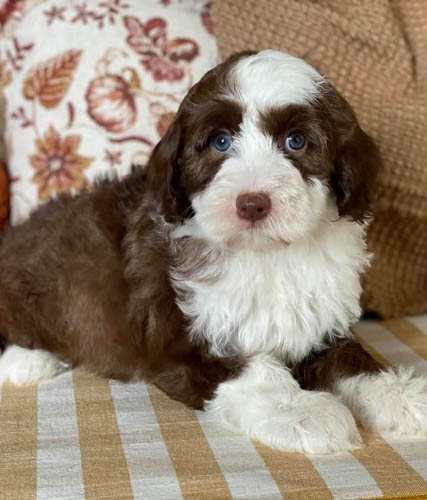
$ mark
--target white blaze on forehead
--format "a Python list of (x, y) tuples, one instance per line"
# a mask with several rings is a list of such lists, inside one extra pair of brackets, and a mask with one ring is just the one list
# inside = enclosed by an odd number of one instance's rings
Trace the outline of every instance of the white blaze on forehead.
[(247, 109), (255, 107), (259, 112), (272, 106), (280, 106), (292, 104), (303, 104), (311, 101), (316, 98), (320, 91), (321, 86), (325, 80), (317, 71), (302, 59), (280, 51), (270, 50), (266, 50), (239, 60), (231, 71), (232, 91)]

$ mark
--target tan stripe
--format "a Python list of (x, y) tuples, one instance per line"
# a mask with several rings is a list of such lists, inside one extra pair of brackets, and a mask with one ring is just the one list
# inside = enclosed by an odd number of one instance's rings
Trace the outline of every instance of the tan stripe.
[(382, 321), (383, 326), (397, 338), (426, 360), (427, 360), (427, 336), (413, 324), (407, 320), (402, 318), (403, 319), (395, 319)]
[(122, 446), (115, 410), (108, 381), (89, 374), (80, 370), (73, 372), (74, 387), (81, 456), (84, 487), (86, 500), (103, 498), (124, 499), (133, 499), (132, 491), (128, 469)]
[(363, 448), (352, 452), (355, 457), (360, 461), (374, 478), (384, 495), (399, 497), (406, 495), (423, 495), (426, 491), (426, 483), (422, 477), (412, 468), (407, 463), (397, 452), (379, 436), (360, 430), (365, 444)]
[(372, 357), (374, 359), (384, 368), (388, 368), (392, 365), (379, 353), (374, 349), (364, 340), (358, 336), (356, 335), (357, 340), (361, 345), (365, 351), (369, 353)]
[(28, 500), (36, 498), (37, 486), (37, 386), (18, 387), (4, 383), (2, 390), (0, 413), (0, 482), (1, 498), (12, 500)]
[(193, 498), (199, 500), (217, 498), (223, 500), (232, 498), (229, 488), (197, 418), (193, 411), (189, 409), (181, 403), (172, 400), (153, 385), (148, 384), (148, 390), (165, 443), (176, 471), (182, 494), (184, 498)]
[(287, 499), (298, 500), (321, 500), (332, 499), (333, 497), (324, 480), (317, 471), (308, 457), (302, 454), (283, 452), (272, 449), (263, 444), (258, 442), (254, 442), (255, 448), (263, 459), (265, 464), (283, 496)]

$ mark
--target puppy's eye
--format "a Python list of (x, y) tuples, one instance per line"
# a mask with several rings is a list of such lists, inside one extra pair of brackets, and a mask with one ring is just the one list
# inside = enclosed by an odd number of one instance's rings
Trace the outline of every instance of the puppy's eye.
[(303, 134), (299, 133), (292, 133), (286, 138), (285, 143), (285, 150), (292, 153), (297, 152), (301, 152), (299, 151), (303, 150), (306, 145), (306, 140)]
[(222, 153), (223, 153), (229, 150), (232, 144), (232, 138), (229, 134), (225, 132), (221, 132), (214, 137), (212, 143), (216, 150)]

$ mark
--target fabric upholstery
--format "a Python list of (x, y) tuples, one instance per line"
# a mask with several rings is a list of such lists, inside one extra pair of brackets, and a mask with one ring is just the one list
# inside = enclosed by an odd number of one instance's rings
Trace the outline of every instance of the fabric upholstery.
[[(157, 389), (141, 382), (126, 384), (101, 379), (76, 369), (36, 387), (18, 388), (5, 384), (0, 391), (0, 470), (1, 498), (12, 500), (35, 498), (50, 500), (65, 499), (135, 498), (162, 499), (274, 499), (286, 498), (306, 500), (369, 498), (427, 498), (427, 438), (416, 440), (390, 440), (363, 431), (366, 446), (353, 452), (329, 456), (307, 456), (273, 450), (213, 421), (204, 412), (193, 412), (180, 403), (172, 401)], [(427, 316), (376, 322), (361, 322), (356, 329), (359, 339), (383, 365), (412, 364), (420, 371), (427, 372)]]
[(369, 245), (375, 256), (364, 285), (364, 304), (367, 309), (388, 317), (417, 313), (427, 309), (427, 31), (427, 3), (423, 0), (378, 0), (374, 2), (366, 0), (215, 0), (212, 6), (220, 55), (224, 57), (234, 52), (247, 49), (278, 48), (305, 58), (329, 78), (354, 107), (364, 128), (378, 142), (385, 165), (376, 188), (376, 215), (369, 233)]

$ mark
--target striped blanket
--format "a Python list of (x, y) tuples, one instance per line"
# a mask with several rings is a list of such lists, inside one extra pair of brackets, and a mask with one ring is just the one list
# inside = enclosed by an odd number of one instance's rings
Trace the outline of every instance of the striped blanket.
[[(169, 399), (154, 387), (141, 383), (123, 384), (98, 378), (76, 369), (37, 387), (17, 388), (5, 384), (0, 391), (0, 498), (17, 500), (36, 499), (176, 499), (180, 498), (207, 499), (275, 499), (388, 498), (427, 498), (427, 439), (407, 441), (387, 439), (364, 432), (366, 446), (354, 452), (328, 456), (308, 456), (272, 450), (212, 421), (202, 412), (194, 412)], [(366, 348), (385, 365), (404, 363), (415, 365), (420, 371), (427, 371), (427, 316), (379, 322), (362, 322), (356, 328), (357, 335)]]

